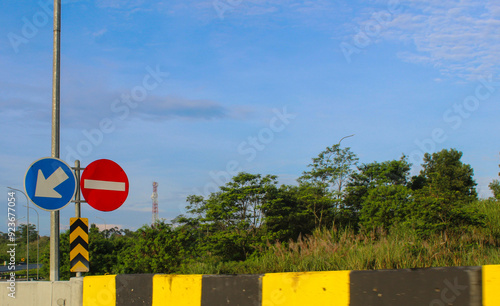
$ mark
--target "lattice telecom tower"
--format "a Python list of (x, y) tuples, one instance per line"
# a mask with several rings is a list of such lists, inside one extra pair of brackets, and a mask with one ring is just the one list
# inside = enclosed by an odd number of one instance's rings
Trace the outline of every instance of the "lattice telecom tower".
[(158, 222), (159, 221), (158, 210), (158, 195), (157, 190), (158, 184), (157, 182), (153, 182), (153, 193), (151, 197), (152, 199), (152, 224), (154, 224)]

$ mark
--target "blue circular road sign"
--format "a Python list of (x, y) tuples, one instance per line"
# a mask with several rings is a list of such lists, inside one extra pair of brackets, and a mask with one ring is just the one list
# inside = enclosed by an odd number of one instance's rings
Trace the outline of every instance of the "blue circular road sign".
[(46, 157), (33, 162), (26, 172), (25, 179), (25, 190), (28, 197), (35, 205), (44, 210), (53, 211), (59, 210), (71, 202), (76, 190), (76, 179), (70, 166), (60, 159), (50, 157)]

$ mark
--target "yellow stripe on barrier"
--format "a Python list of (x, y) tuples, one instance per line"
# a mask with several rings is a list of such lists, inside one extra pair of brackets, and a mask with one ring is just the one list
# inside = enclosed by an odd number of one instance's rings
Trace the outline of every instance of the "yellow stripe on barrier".
[[(79, 227), (74, 230), (75, 231), (70, 232), (70, 243), (72, 242), (79, 237), (81, 237), (84, 241), (88, 243), (88, 232), (87, 232), (83, 229), (80, 227)], [(82, 218), (70, 218), (72, 222), (73, 220), (74, 219), (84, 219)]]
[(288, 306), (319, 305), (349, 306), (349, 275), (350, 271), (335, 271), (333, 272), (312, 272), (290, 273), (276, 273), (264, 274), (262, 282), (262, 306), (273, 306), (284, 305)]
[(70, 257), (71, 259), (75, 258), (78, 254), (82, 254), (82, 255), (85, 259), (89, 260), (89, 253), (87, 249), (83, 246), (80, 244), (79, 244), (71, 250), (70, 251)]
[(84, 277), (83, 284), (83, 306), (116, 306), (116, 284), (115, 279), (116, 275), (107, 275), (105, 276), (90, 276)]
[(152, 306), (168, 306), (172, 305), (185, 306), (201, 306), (202, 282), (202, 275), (155, 275), (153, 278), (153, 299)]
[(483, 306), (496, 306), (500, 305), (500, 265), (486, 265), (482, 267), (482, 282)]

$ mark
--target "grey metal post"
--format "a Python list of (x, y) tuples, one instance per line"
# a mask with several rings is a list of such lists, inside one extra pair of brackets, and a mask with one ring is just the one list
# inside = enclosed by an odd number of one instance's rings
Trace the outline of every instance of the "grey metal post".
[(27, 243), (26, 250), (27, 248), (27, 253), (26, 258), (27, 256), (27, 282), (29, 279), (29, 207), (29, 201), (27, 201), (27, 226), (26, 230), (27, 234)]
[[(29, 201), (28, 197), (25, 192), (19, 189), (14, 188), (10, 187), (6, 187), (12, 190), (18, 191), (22, 193), (25, 197), (27, 202), (27, 205), (26, 206), (28, 211), (27, 215), (28, 219), (27, 224), (28, 224), (27, 231), (27, 236), (28, 234), (27, 241), (27, 260), (28, 258), (27, 265), (27, 271), (28, 271), (29, 257), (29, 247), (28, 249), (29, 241), (29, 208), (32, 208), (28, 206), (30, 201)], [(27, 281), (28, 279), (29, 273), (30, 272), (27, 272)], [(21, 219), (17, 219), (16, 222), (20, 220)], [(37, 214), (38, 216), (38, 211)], [(16, 226), (17, 228), (17, 223)]]
[(33, 208), (29, 207), (32, 209), (37, 213), (37, 280), (39, 280), (39, 244), (40, 240), (39, 229), (39, 215), (37, 210)]
[[(80, 198), (81, 200), (80, 193), (80, 162), (79, 160), (75, 160), (75, 171), (76, 183), (75, 204), (75, 217), (80, 219), (81, 215), (81, 203)], [(79, 272), (76, 272), (76, 277), (81, 277), (83, 273)]]
[[(61, 26), (61, 0), (54, 0), (54, 12), (53, 53), (53, 77), (52, 100), (52, 146), (51, 146), (53, 158), (59, 158), (60, 152), (60, 48)], [(60, 222), (59, 217), (59, 211), (51, 211), (50, 238), (50, 281), (59, 281), (59, 226)]]
[(28, 207), (28, 209), (32, 209), (36, 212), (37, 216), (37, 280), (39, 280), (39, 242), (40, 238), (39, 231), (39, 214), (37, 210), (32, 207)]
[(75, 203), (75, 217), (80, 219), (81, 215), (81, 211), (80, 182), (80, 170), (81, 170), (80, 166), (80, 162), (79, 160), (75, 160), (75, 172), (76, 184)]

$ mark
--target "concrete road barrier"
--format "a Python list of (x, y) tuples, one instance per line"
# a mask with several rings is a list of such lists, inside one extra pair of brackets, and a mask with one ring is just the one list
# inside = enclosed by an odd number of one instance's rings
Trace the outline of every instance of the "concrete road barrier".
[(179, 275), (145, 274), (90, 276), (58, 282), (15, 282), (15, 299), (9, 296), (9, 282), (0, 282), (0, 306), (49, 306), (53, 305), (76, 306), (129, 306), (140, 305), (165, 306), (169, 305), (190, 306), (217, 306), (221, 305), (246, 306), (301, 306), (305, 305), (366, 306), (390, 305), (399, 306), (443, 306), (447, 305), (462, 306), (500, 306), (500, 265), (490, 265), (479, 267), (457, 267), (364, 271), (345, 271), (255, 274), (249, 275)]

